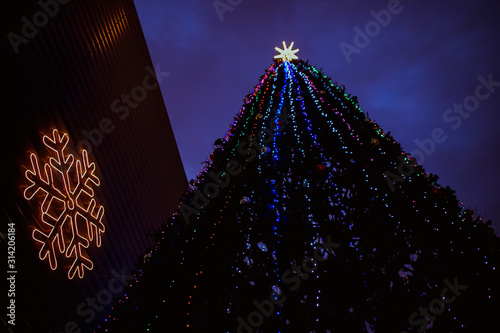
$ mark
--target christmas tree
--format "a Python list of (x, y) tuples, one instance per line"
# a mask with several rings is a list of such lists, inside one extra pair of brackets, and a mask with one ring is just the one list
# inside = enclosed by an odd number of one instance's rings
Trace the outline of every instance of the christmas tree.
[(293, 44), (287, 47), (284, 42), (275, 60), (246, 99), (224, 138), (216, 140), (213, 153), (181, 199), (178, 210), (156, 234), (156, 246), (142, 258), (134, 279), (124, 296), (114, 302), (114, 311), (102, 326), (102, 331), (121, 332), (244, 332), (481, 332), (496, 326), (495, 315), (499, 309), (498, 272), (500, 242), (492, 228), (459, 202), (451, 188), (439, 186), (437, 176), (426, 173), (389, 133), (385, 132), (358, 107), (357, 98), (345, 93), (345, 88), (335, 83), (307, 62), (297, 59)]

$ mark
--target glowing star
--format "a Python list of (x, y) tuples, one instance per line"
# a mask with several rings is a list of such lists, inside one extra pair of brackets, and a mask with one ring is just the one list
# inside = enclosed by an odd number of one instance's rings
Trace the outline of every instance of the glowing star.
[(285, 41), (283, 41), (283, 49), (276, 47), (275, 48), (276, 52), (277, 51), (281, 53), (279, 55), (275, 55), (274, 58), (280, 58), (284, 61), (288, 61), (293, 60), (298, 58), (295, 54), (300, 50), (298, 49), (292, 50), (292, 48), (294, 44), (294, 42), (293, 41), (287, 49), (287, 47)]
[(71, 263), (67, 275), (70, 280), (78, 273), (79, 278), (83, 278), (85, 269), (92, 270), (94, 265), (85, 251), (92, 243), (97, 247), (101, 247), (101, 236), (106, 229), (101, 221), (104, 214), (104, 208), (98, 204), (94, 195), (93, 186), (99, 186), (100, 182), (95, 173), (96, 167), (94, 163), (89, 163), (88, 151), (82, 150), (80, 160), (68, 152), (69, 137), (67, 133), (62, 134), (55, 128), (52, 133), (52, 138), (46, 135), (42, 138), (48, 153), (47, 157), (40, 161), (36, 154), (30, 154), (31, 167), (27, 169), (25, 174), (28, 184), (24, 191), (24, 197), (28, 200), (35, 203), (40, 215), (41, 224), (32, 231), (32, 238), (41, 245), (38, 257), (42, 260), (48, 259), (51, 270), (55, 270), (58, 265), (58, 254), (70, 259)]

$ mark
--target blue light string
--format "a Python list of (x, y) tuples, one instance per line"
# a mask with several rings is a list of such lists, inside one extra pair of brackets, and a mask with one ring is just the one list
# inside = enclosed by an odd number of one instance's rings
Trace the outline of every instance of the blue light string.
[[(275, 75), (269, 105), (263, 119), (261, 131), (266, 126), (270, 126), (273, 131), (272, 144), (270, 151), (271, 161), (274, 165), (275, 171), (277, 168), (277, 164), (280, 159), (277, 141), (281, 134), (277, 126), (284, 126), (284, 124), (279, 125), (278, 122), (285, 106), (285, 94), (288, 94), (289, 100), (292, 92), (289, 63), (285, 62), (276, 68), (276, 73), (279, 74), (279, 69), (283, 66), (285, 76), (277, 105), (274, 100), (277, 86), (278, 75)], [(269, 206), (270, 210), (274, 212), (276, 216), (272, 228), (276, 240), (276, 244), (272, 246), (271, 253), (271, 257), (273, 261), (276, 283), (277, 286), (281, 281), (279, 266), (276, 254), (276, 245), (280, 243), (280, 236), (278, 233), (278, 226), (281, 220), (280, 210), (281, 209), (278, 190), (282, 184), (278, 184), (276, 179), (269, 179), (269, 183), (273, 199), (272, 203)], [(264, 154), (259, 154), (260, 162), (264, 162), (268, 157)], [(262, 146), (264, 146), (262, 138), (259, 143)], [(262, 169), (259, 164), (259, 172), (261, 175)], [(293, 104), (292, 108), (289, 113), (293, 113)], [(275, 294), (274, 298), (277, 300), (278, 298)], [(280, 310), (276, 313), (280, 316)], [(273, 285), (273, 290), (275, 290)]]

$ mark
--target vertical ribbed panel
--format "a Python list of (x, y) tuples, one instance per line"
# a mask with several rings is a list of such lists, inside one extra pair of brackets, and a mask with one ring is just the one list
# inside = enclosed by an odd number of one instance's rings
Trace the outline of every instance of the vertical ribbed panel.
[[(135, 7), (132, 0), (74, 0), (59, 6), (59, 12), (26, 44), (19, 45), (19, 51), (16, 55), (6, 37), (3, 42), (8, 54), (9, 79), (7, 83), (7, 101), (3, 108), (4, 126), (2, 145), (3, 151), (1, 163), (4, 219), (16, 222), (17, 308), (16, 332), (64, 332), (66, 323), (74, 320), (83, 332), (91, 331), (106, 314), (106, 310), (95, 311), (96, 317), (86, 324), (90, 312), (82, 316), (77, 311), (78, 305), (97, 295), (113, 277), (112, 270), (130, 272), (139, 256), (153, 245), (152, 234), (170, 215), (187, 185), (187, 181), (165, 106), (159, 87), (147, 92), (147, 96), (122, 121), (111, 108), (112, 102), (141, 84), (145, 76), (149, 74), (145, 67), (153, 67)], [(101, 144), (92, 147), (91, 159), (96, 163), (101, 184), (96, 194), (105, 209), (103, 247), (88, 250), (95, 269), (85, 272), (85, 278), (68, 280), (65, 269), (50, 270), (48, 262), (38, 260), (39, 246), (33, 241), (31, 233), (39, 215), (22, 196), (22, 187), (25, 183), (23, 166), (29, 166), (29, 151), (45, 156), (40, 133), (49, 134), (53, 128), (68, 132), (75, 147), (81, 140), (88, 140), (83, 133), (98, 128), (101, 121), (106, 118), (110, 119), (115, 127), (113, 132), (104, 135)], [(18, 1), (3, 11), (8, 17), (3, 32), (21, 34), (23, 15), (32, 21), (33, 14), (42, 9), (36, 1)], [(162, 72), (168, 70), (168, 64), (158, 64)], [(88, 310), (90, 306), (85, 305), (82, 310)]]

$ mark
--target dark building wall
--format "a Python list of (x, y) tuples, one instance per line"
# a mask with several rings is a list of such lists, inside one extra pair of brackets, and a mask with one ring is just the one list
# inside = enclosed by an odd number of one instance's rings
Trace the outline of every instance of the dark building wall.
[[(105, 317), (110, 305), (89, 305), (98, 295), (105, 304), (110, 281), (123, 272), (131, 273), (138, 257), (153, 246), (153, 233), (170, 215), (187, 185), (187, 181), (161, 93), (153, 73), (155, 67), (158, 81), (168, 80), (167, 64), (152, 64), (133, 0), (77, 0), (57, 1), (40, 1), (51, 5), (44, 10), (36, 0), (3, 3), (4, 26), (3, 30), (7, 72), (2, 122), (2, 158), (1, 163), (2, 195), (2, 232), (7, 233), (6, 225), (9, 221), (16, 224), (16, 332), (89, 332)], [(42, 134), (50, 134), (53, 128), (69, 133), (72, 143), (71, 150), (77, 155), (81, 147), (90, 151), (90, 159), (95, 161), (101, 184), (95, 193), (105, 210), (102, 246), (89, 248), (88, 253), (94, 264), (93, 270), (86, 270), (84, 278), (68, 279), (65, 266), (51, 270), (47, 261), (38, 259), (39, 245), (34, 242), (31, 234), (35, 226), (39, 226), (40, 214), (33, 204), (23, 198), (23, 190), (27, 183), (24, 175), (25, 167), (29, 167), (29, 152), (35, 152), (41, 159), (47, 154), (42, 144)], [(24, 28), (23, 16), (31, 23), (38, 19), (37, 33)], [(8, 39), (9, 31), (25, 39), (16, 47)], [(119, 282), (111, 289), (120, 290)], [(2, 238), (2, 250), (6, 242)]]

